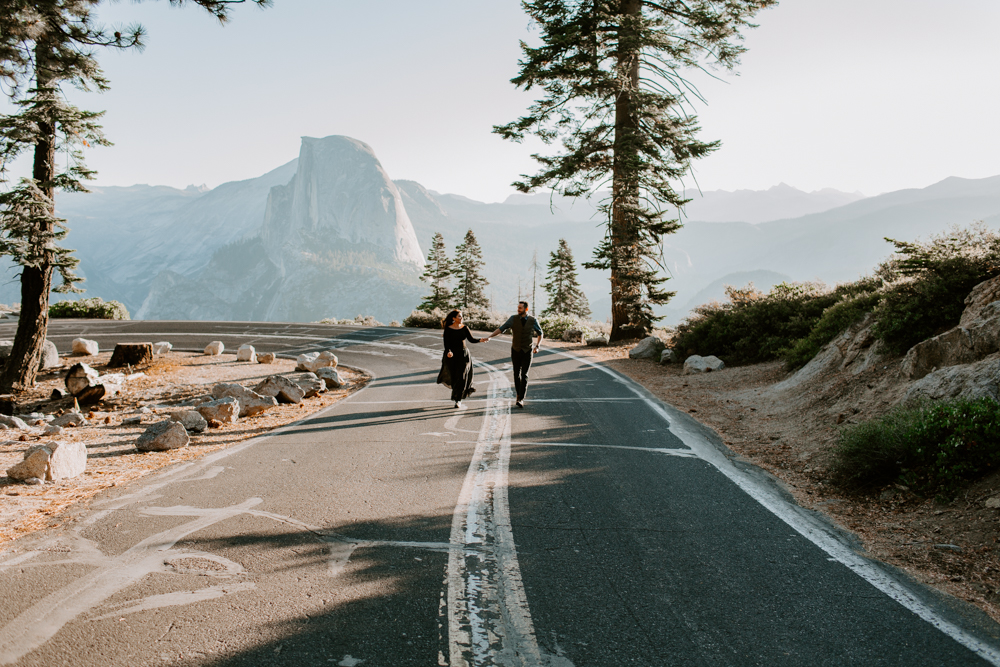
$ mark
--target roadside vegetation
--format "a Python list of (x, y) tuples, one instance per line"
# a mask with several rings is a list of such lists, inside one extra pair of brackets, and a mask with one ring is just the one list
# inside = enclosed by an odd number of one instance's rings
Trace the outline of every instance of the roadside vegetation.
[(916, 407), (899, 408), (881, 418), (848, 427), (841, 431), (834, 453), (834, 463), (831, 471), (833, 481), (851, 491), (864, 491), (895, 483), (925, 496), (953, 497), (960, 486), (996, 469), (1000, 464), (1000, 404), (988, 397), (975, 400), (957, 400)]
[(870, 314), (873, 319), (873, 334), (890, 354), (902, 354), (915, 344), (957, 325), (964, 307), (964, 299), (977, 284), (1000, 274), (1000, 235), (979, 223), (963, 228), (953, 228), (924, 242), (908, 242), (886, 239), (895, 246), (895, 253), (867, 277), (831, 288), (819, 283), (781, 283), (765, 294), (750, 286), (727, 288), (728, 302), (702, 305), (676, 329), (671, 345), (682, 357), (693, 354), (717, 356), (731, 366), (783, 359), (789, 371), (805, 365), (832, 339)]
[(77, 318), (123, 320), (130, 320), (129, 312), (123, 304), (117, 301), (104, 301), (98, 297), (68, 301), (60, 301), (49, 306), (49, 318)]

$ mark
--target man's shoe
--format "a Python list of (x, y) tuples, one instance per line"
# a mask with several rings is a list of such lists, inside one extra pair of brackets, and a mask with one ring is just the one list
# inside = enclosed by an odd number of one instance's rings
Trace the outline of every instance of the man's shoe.
[(456, 401), (454, 407), (458, 409), (464, 408), (463, 407), (462, 402), (460, 401)]
[(523, 402), (523, 400), (517, 400), (515, 404), (517, 408), (522, 408), (524, 407)]

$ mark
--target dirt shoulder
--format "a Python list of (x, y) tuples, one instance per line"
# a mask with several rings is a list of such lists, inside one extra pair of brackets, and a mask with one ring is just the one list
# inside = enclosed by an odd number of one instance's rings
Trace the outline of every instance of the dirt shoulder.
[(896, 359), (850, 378), (834, 378), (818, 393), (775, 392), (775, 386), (790, 377), (779, 362), (724, 369), (714, 373), (683, 375), (680, 363), (662, 366), (649, 360), (628, 359), (628, 351), (635, 343), (599, 348), (549, 341), (545, 344), (605, 363), (611, 368), (635, 380), (660, 399), (684, 411), (719, 434), (729, 449), (775, 476), (803, 507), (822, 512), (861, 539), (867, 555), (905, 570), (916, 579), (978, 606), (995, 620), (1000, 621), (1000, 560), (996, 546), (1000, 539), (1000, 507), (1000, 474), (990, 475), (967, 488), (951, 503), (921, 498), (902, 487), (887, 487), (863, 496), (846, 495), (829, 485), (827, 468), (841, 426), (884, 414), (892, 402), (887, 392)]
[[(210, 393), (212, 386), (219, 382), (236, 382), (252, 387), (269, 375), (291, 373), (296, 365), (294, 360), (276, 359), (271, 365), (237, 361), (234, 354), (211, 356), (197, 353), (173, 352), (159, 356), (148, 366), (132, 369), (133, 374), (143, 373), (127, 382), (121, 396), (82, 409), (89, 419), (85, 426), (68, 427), (59, 435), (45, 436), (12, 429), (0, 431), (0, 474), (22, 459), (27, 446), (56, 440), (85, 442), (88, 454), (86, 471), (80, 476), (31, 487), (0, 475), (0, 549), (29, 532), (61, 524), (61, 513), (70, 505), (91, 498), (104, 489), (140, 478), (171, 464), (196, 458), (294, 422), (335, 402), (363, 386), (369, 379), (367, 375), (341, 367), (337, 368), (347, 385), (304, 400), (299, 404), (281, 404), (263, 413), (190, 434), (190, 446), (162, 452), (139, 452), (134, 445), (138, 437), (151, 423), (165, 419), (165, 411)], [(49, 400), (54, 388), (63, 388), (64, 368), (39, 376), (37, 386), (20, 400), (17, 413), (59, 414), (66, 410), (66, 401)], [(63, 359), (66, 366), (81, 360), (104, 373), (110, 352), (93, 356)], [(142, 421), (137, 424), (122, 423), (138, 416)]]

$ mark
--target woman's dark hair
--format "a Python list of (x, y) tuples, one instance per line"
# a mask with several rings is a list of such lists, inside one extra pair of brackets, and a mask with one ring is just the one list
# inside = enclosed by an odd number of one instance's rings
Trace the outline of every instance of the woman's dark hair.
[(451, 325), (454, 321), (456, 317), (461, 311), (456, 309), (448, 313), (443, 321), (443, 327), (447, 327)]

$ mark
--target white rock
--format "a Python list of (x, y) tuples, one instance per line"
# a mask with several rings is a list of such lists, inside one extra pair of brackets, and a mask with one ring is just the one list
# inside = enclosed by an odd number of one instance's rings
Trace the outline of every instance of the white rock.
[(24, 480), (35, 478), (50, 481), (74, 477), (84, 472), (86, 468), (87, 454), (85, 445), (81, 442), (70, 442), (57, 441), (31, 446), (26, 450), (23, 461), (7, 470), (7, 474), (11, 479)]
[(138, 438), (136, 446), (139, 451), (163, 451), (188, 446), (190, 439), (184, 425), (176, 421), (166, 420), (150, 425)]
[(85, 416), (79, 412), (75, 411), (71, 411), (54, 419), (51, 423), (51, 425), (62, 427), (69, 426), (80, 426), (88, 424)]
[(247, 344), (239, 346), (237, 353), (237, 360), (253, 363), (257, 363), (256, 352), (254, 346)]
[(206, 419), (197, 410), (176, 410), (168, 413), (169, 418), (174, 421), (181, 423), (187, 431), (199, 433), (204, 431), (208, 425)]
[(83, 338), (77, 338), (72, 341), (72, 354), (93, 356), (99, 354), (99, 345), (97, 341)]
[(297, 357), (297, 362), (296, 371), (306, 371), (315, 373), (321, 368), (330, 367), (332, 368), (337, 366), (338, 361), (335, 355), (330, 352), (326, 351), (321, 353), (314, 352), (302, 354)]
[(274, 362), (275, 358), (275, 354), (270, 352), (266, 353), (261, 353), (257, 355), (257, 359), (258, 363), (265, 364), (270, 364)]
[(61, 366), (61, 362), (58, 351), (54, 343), (48, 340), (46, 340), (43, 345), (42, 354), (40, 364), (40, 369), (47, 369)]
[(12, 429), (24, 430), (28, 430), (29, 428), (28, 424), (18, 417), (14, 417), (5, 415), (0, 415), (0, 424)]
[(327, 389), (339, 389), (347, 384), (339, 374), (337, 370), (333, 368), (321, 368), (316, 374), (319, 378), (323, 380)]
[(213, 341), (206, 346), (204, 350), (204, 354), (214, 356), (221, 355), (225, 348), (223, 341)]
[(240, 411), (239, 416), (244, 417), (255, 415), (277, 405), (277, 400), (273, 397), (261, 395), (241, 385), (233, 383), (219, 383), (212, 388), (212, 396), (218, 399), (230, 396), (239, 400)]
[(684, 362), (683, 374), (704, 373), (721, 370), (726, 367), (724, 362), (715, 356), (707, 356), (691, 355)]
[(231, 397), (225, 397), (220, 399), (201, 404), (195, 409), (207, 420), (215, 420), (221, 423), (235, 423), (238, 419), (240, 412), (240, 404), (237, 398)]
[[(308, 372), (288, 374), (288, 379), (295, 383), (303, 392), (306, 398), (315, 396), (326, 391), (327, 387), (325, 381), (319, 378), (316, 374)], [(335, 369), (329, 368), (319, 370), (336, 373)]]
[(665, 347), (662, 341), (657, 336), (648, 336), (629, 351), (629, 357), (633, 359), (654, 359), (659, 361), (661, 354)]
[(153, 353), (158, 355), (163, 354), (169, 353), (172, 349), (172, 344), (166, 341), (162, 341), (153, 344)]
[(296, 404), (301, 403), (305, 393), (295, 382), (281, 375), (273, 375), (268, 377), (256, 386), (253, 391), (263, 396), (274, 397), (280, 403), (289, 403)]
[(64, 431), (63, 427), (52, 424), (47, 424), (43, 430), (43, 435), (49, 436), (52, 435), (59, 435)]

